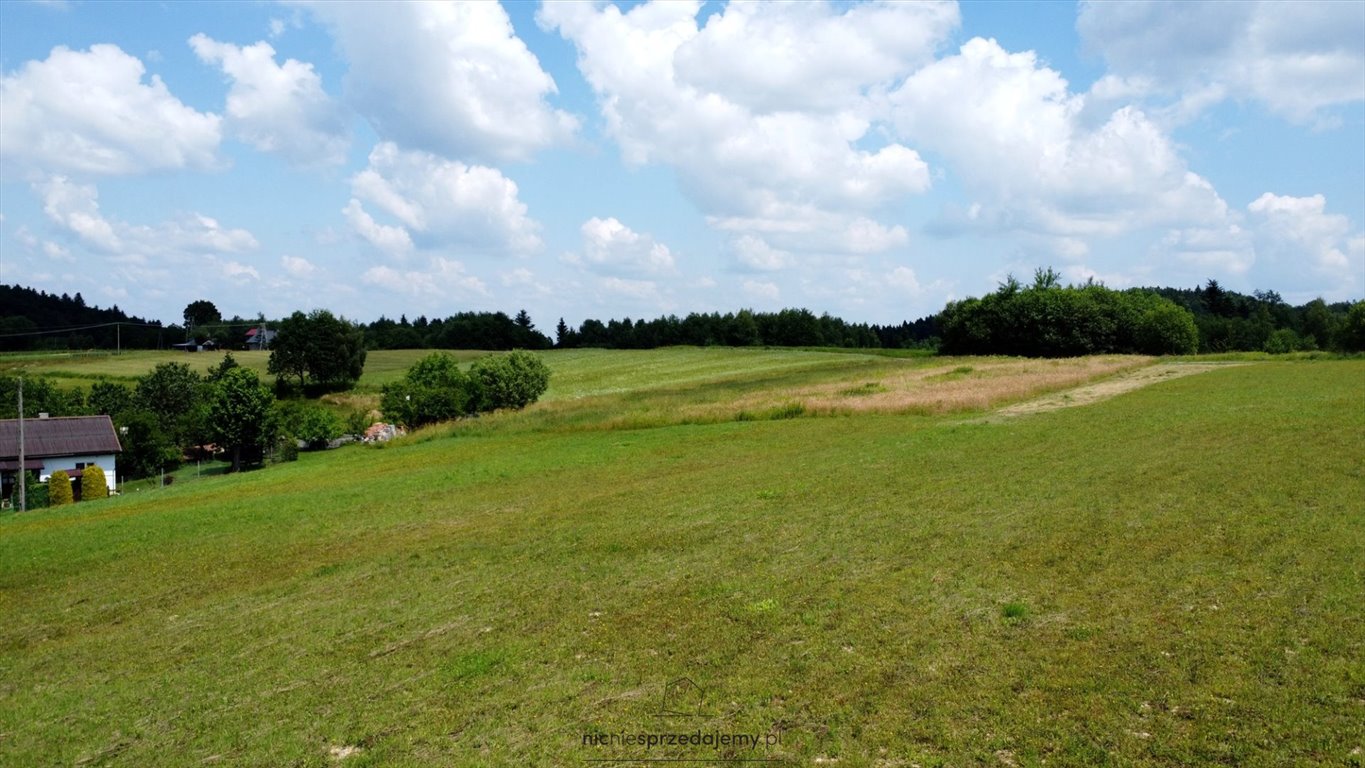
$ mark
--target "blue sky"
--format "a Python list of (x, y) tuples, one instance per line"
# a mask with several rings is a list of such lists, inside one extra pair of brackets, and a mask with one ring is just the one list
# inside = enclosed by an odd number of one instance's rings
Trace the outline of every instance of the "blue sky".
[(171, 322), (194, 299), (209, 298), (226, 314), (277, 316), (321, 306), (357, 320), (526, 308), (543, 330), (557, 321), (799, 306), (860, 321), (893, 323), (934, 313), (947, 301), (989, 291), (1006, 275), (1050, 265), (1074, 282), (1093, 277), (1113, 287), (1201, 284), (1211, 277), (1236, 290), (1274, 289), (1293, 302), (1365, 297), (1365, 3), (856, 3), (476, 4), (2, 2), (0, 8), (0, 278)]

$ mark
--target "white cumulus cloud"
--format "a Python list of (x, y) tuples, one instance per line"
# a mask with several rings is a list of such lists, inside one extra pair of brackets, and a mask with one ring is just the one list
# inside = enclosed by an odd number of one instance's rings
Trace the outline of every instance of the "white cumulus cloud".
[(936, 48), (961, 22), (956, 2), (875, 3), (856, 4), (843, 11), (822, 0), (787, 4), (742, 2), (731, 3), (708, 19), (704, 27), (677, 50), (675, 65), (681, 83), (763, 112), (798, 110), (837, 110), (853, 107), (871, 90), (885, 87), (931, 58)]
[[(396, 256), (416, 248), (522, 254), (535, 250), (541, 246), (538, 223), (527, 216), (527, 206), (518, 199), (518, 186), (496, 169), (483, 166), (471, 166), (423, 152), (401, 150), (395, 145), (384, 141), (372, 150), (367, 168), (351, 178), (353, 198), (344, 211), (354, 230), (381, 250)], [(366, 204), (396, 221), (393, 225), (379, 222), (366, 208)]]
[(361, 278), (363, 282), (398, 293), (418, 297), (437, 298), (446, 296), (483, 297), (488, 295), (487, 286), (480, 278), (469, 273), (461, 261), (435, 256), (422, 268), (414, 268), (401, 270), (385, 265), (374, 266), (362, 273)]
[(7, 165), (42, 170), (114, 175), (183, 168), (205, 169), (215, 167), (221, 136), (221, 117), (192, 110), (172, 95), (160, 77), (154, 75), (146, 82), (143, 62), (111, 44), (98, 44), (85, 51), (74, 51), (60, 45), (43, 61), (32, 60), (0, 80), (0, 153)]
[(745, 234), (732, 241), (730, 248), (740, 268), (745, 270), (760, 271), (776, 271), (792, 266), (792, 256), (789, 252), (774, 248), (761, 238)]
[[(699, 29), (697, 3), (653, 2), (623, 12), (613, 5), (545, 4), (537, 18), (574, 43), (579, 52), (579, 68), (597, 94), (608, 134), (618, 143), (628, 164), (660, 163), (676, 170), (684, 191), (702, 208), (712, 226), (742, 233), (761, 233), (776, 247), (795, 249), (821, 248), (847, 250), (851, 245), (837, 238), (817, 245), (800, 235), (813, 217), (837, 220), (835, 229), (848, 228), (854, 218), (871, 218), (896, 201), (929, 188), (928, 167), (914, 150), (894, 142), (870, 149), (859, 145), (870, 135), (877, 101), (870, 93), (931, 52), (930, 44), (953, 26), (956, 14), (941, 6), (841, 10), (823, 3), (754, 7), (734, 3)], [(901, 41), (870, 35), (874, 49), (863, 53), (806, 45), (806, 34), (836, 40), (874, 27), (880, 13), (904, 16)], [(771, 54), (773, 69), (754, 68), (752, 56), (766, 57)], [(892, 245), (901, 239), (861, 240), (861, 247)], [(752, 27), (761, 33), (752, 44), (740, 33)], [(783, 45), (800, 47), (800, 52), (782, 51)], [(791, 39), (800, 30), (802, 42)]]
[(350, 66), (344, 82), (351, 102), (384, 140), (451, 157), (469, 157), (484, 160), (526, 159), (536, 150), (568, 141), (577, 130), (577, 118), (550, 106), (546, 99), (557, 92), (556, 84), (516, 33), (502, 6), (491, 2), (449, 3), (404, 2), (400, 3), (316, 2), (306, 6), (331, 29)]
[(288, 255), (281, 256), (281, 266), (287, 274), (293, 277), (303, 279), (315, 276), (319, 271), (317, 267), (310, 261), (306, 258)]
[(1326, 213), (1326, 198), (1320, 194), (1307, 197), (1282, 196), (1266, 193), (1248, 205), (1257, 255), (1297, 271), (1304, 267), (1336, 281), (1340, 288), (1358, 290), (1365, 268), (1365, 236), (1359, 231), (1353, 232), (1349, 218), (1343, 215)]
[(229, 254), (255, 250), (259, 244), (253, 235), (245, 229), (225, 229), (214, 219), (195, 212), (154, 226), (128, 223), (105, 217), (100, 210), (97, 188), (92, 184), (78, 184), (63, 176), (54, 176), (34, 184), (34, 191), (42, 200), (44, 212), (51, 221), (73, 236), (84, 246), (107, 254), (135, 259), (176, 254)]
[(1085, 97), (1071, 93), (1060, 74), (1040, 64), (1033, 52), (1009, 53), (993, 40), (973, 38), (959, 52), (916, 71), (891, 97), (897, 131), (905, 138), (942, 154), (978, 203), (965, 213), (949, 213), (939, 225), (941, 229), (1029, 233), (1062, 236), (1115, 235), (1149, 226), (1181, 226), (1225, 221), (1229, 211), (1209, 182), (1189, 171), (1170, 138), (1139, 110), (1126, 107), (1114, 111), (1100, 126), (1091, 129), (1080, 119)]
[(675, 259), (669, 248), (665, 244), (658, 242), (650, 235), (637, 233), (612, 216), (605, 219), (593, 217), (583, 223), (580, 229), (583, 243), (582, 252), (566, 254), (565, 261), (603, 274), (652, 274), (669, 273), (675, 270)]
[(201, 61), (219, 66), (232, 83), (226, 102), (227, 127), (235, 134), (262, 151), (278, 153), (299, 166), (343, 163), (349, 143), (344, 112), (323, 89), (320, 78), (311, 65), (291, 58), (277, 65), (273, 47), (264, 41), (245, 47), (215, 41), (198, 33), (188, 41)]
[(1304, 123), (1320, 116), (1323, 110), (1365, 99), (1365, 3), (1327, 1), (1194, 3), (1178, 2), (1082, 2), (1077, 27), (1087, 48), (1102, 54), (1115, 74), (1132, 82), (1145, 82), (1145, 91), (1171, 95), (1183, 102), (1176, 109), (1190, 116), (1225, 98), (1251, 99), (1292, 120)]

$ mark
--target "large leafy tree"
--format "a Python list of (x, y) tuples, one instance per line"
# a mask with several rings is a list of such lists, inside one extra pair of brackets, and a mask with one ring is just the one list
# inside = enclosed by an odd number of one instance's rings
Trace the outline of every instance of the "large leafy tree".
[(107, 415), (116, 420), (123, 414), (134, 408), (135, 400), (132, 390), (121, 384), (101, 380), (93, 383), (87, 396), (86, 402), (88, 411), (95, 415)]
[(119, 425), (119, 438), (123, 450), (118, 459), (118, 468), (124, 478), (136, 478), (152, 476), (162, 469), (173, 468), (179, 465), (181, 453), (170, 436), (163, 431), (157, 415), (147, 410), (135, 410), (124, 414)]
[[(46, 379), (38, 378), (24, 378), (23, 388), (24, 394), (25, 415), (31, 418), (42, 412), (55, 416), (80, 415), (84, 410), (79, 391), (74, 389), (62, 389)], [(0, 376), (0, 418), (13, 419), (18, 417), (17, 395), (18, 377)]]
[(183, 313), (183, 319), (188, 327), (221, 322), (222, 318), (218, 308), (210, 301), (201, 299), (188, 304)]
[(279, 324), (268, 366), (269, 373), (283, 379), (297, 379), (299, 386), (313, 385), (328, 389), (350, 389), (363, 373), (366, 354), (363, 329), (320, 308), (306, 315), (301, 312), (295, 312)]
[(275, 433), (274, 397), (269, 388), (262, 384), (254, 372), (237, 366), (226, 371), (214, 386), (210, 407), (210, 418), (214, 440), (232, 454), (232, 472), (240, 471), (244, 457), (258, 460)]
[(136, 389), (136, 399), (138, 406), (154, 414), (157, 418), (161, 431), (178, 445), (189, 445), (197, 443), (202, 436), (203, 380), (184, 363), (163, 363), (158, 365), (147, 375), (139, 379)]
[(267, 366), (268, 373), (282, 379), (296, 378), (300, 387), (306, 384), (310, 346), (308, 315), (297, 311), (278, 324), (275, 337), (271, 345), (271, 354)]

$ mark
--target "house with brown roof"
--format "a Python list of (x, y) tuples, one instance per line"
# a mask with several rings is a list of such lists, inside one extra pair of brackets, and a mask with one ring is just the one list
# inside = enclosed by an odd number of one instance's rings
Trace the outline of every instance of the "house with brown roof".
[[(71, 478), (81, 477), (86, 467), (97, 465), (104, 471), (106, 483), (112, 493), (116, 485), (116, 456), (123, 450), (109, 416), (48, 417), (43, 413), (37, 418), (24, 418), (24, 469), (37, 471), (40, 481), (46, 481), (54, 471), (65, 470)], [(19, 422), (15, 418), (0, 421), (0, 498), (11, 499), (19, 468)]]

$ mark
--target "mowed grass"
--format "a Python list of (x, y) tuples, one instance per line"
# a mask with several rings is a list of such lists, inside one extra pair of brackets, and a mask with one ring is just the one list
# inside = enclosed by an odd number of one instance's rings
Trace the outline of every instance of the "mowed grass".
[[(1365, 511), (1365, 363), (1351, 362), (1258, 363), (1175, 379), (1089, 406), (988, 423), (950, 415), (880, 413), (623, 429), (493, 428), (374, 450), (346, 449), (258, 472), (61, 510), (0, 518), (0, 765), (569, 765), (604, 759), (771, 759), (786, 765), (1295, 765), (1360, 764), (1365, 737)], [(709, 746), (583, 746), (585, 733), (772, 733), (781, 743), (750, 749)], [(702, 688), (681, 719), (659, 717), (668, 683), (684, 676)], [(962, 362), (943, 375), (972, 376), (978, 365)]]
[[(59, 378), (74, 383), (108, 380), (130, 383), (151, 371), (156, 365), (169, 362), (188, 364), (193, 371), (203, 374), (223, 361), (224, 352), (199, 352), (133, 350), (116, 354), (105, 351), (39, 354), (31, 353), (0, 355), (0, 374)], [(366, 366), (358, 387), (378, 392), (387, 383), (398, 380), (411, 365), (431, 350), (372, 350), (367, 353)], [(241, 365), (255, 371), (264, 379), (274, 379), (267, 374), (270, 351), (232, 351), (233, 358)], [(450, 352), (463, 360), (470, 360), (487, 353), (474, 351)]]
[[(538, 352), (552, 371), (551, 384), (533, 418), (537, 429), (550, 423), (611, 428), (769, 418), (803, 413), (898, 412), (941, 412), (971, 410), (1075, 385), (1147, 364), (1151, 358), (1112, 355), (1080, 359), (1036, 361), (1007, 358), (962, 359), (919, 355), (899, 357), (884, 350), (814, 350), (771, 348), (676, 347), (652, 350), (571, 349)], [(130, 384), (162, 362), (187, 363), (200, 374), (219, 364), (224, 354), (137, 351), (116, 355), (105, 353), (59, 353), (46, 356), (22, 355), (0, 356), (0, 372), (52, 377), (64, 387), (87, 388), (95, 380), (112, 380)], [(364, 375), (353, 390), (323, 395), (320, 401), (342, 413), (378, 410), (383, 386), (398, 380), (413, 363), (433, 350), (380, 350), (368, 352)], [(233, 352), (234, 359), (267, 379), (268, 352)], [(445, 351), (466, 363), (491, 353), (473, 350)]]

